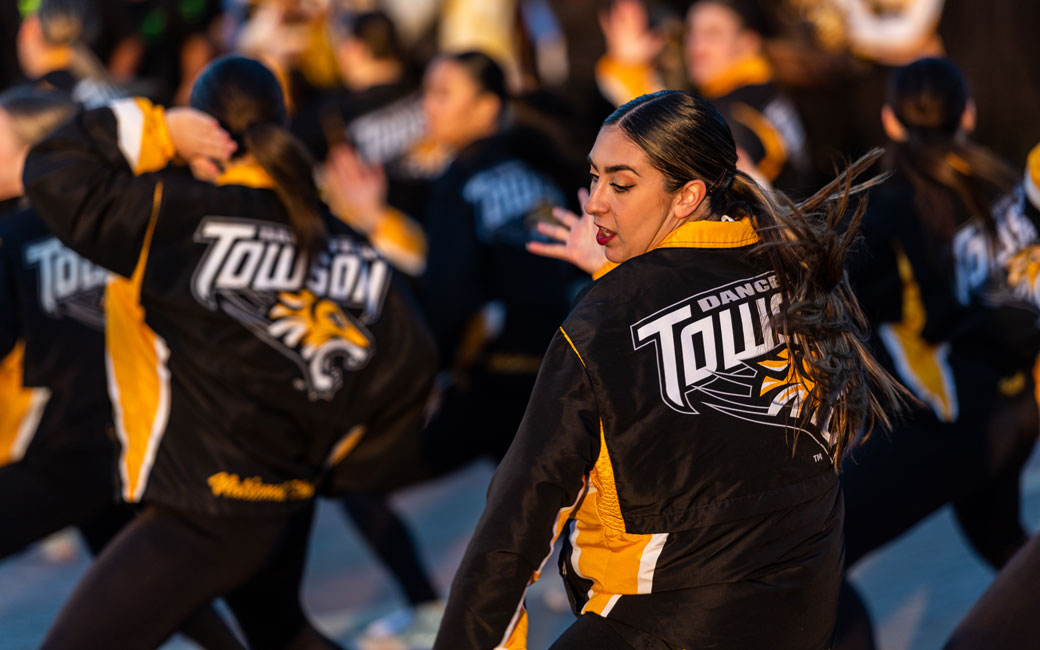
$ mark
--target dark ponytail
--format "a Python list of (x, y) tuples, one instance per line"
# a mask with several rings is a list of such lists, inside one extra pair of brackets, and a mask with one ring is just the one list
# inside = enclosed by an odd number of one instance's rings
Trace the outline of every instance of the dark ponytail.
[(751, 254), (765, 257), (775, 272), (782, 296), (781, 310), (770, 325), (788, 342), (793, 371), (810, 390), (805, 402), (814, 407), (802, 409), (798, 426), (804, 428), (816, 414), (818, 425), (830, 435), (836, 468), (860, 430), (868, 433), (877, 422), (890, 427), (890, 413), (898, 410), (910, 394), (875, 361), (866, 347), (867, 322), (846, 280), (845, 258), (856, 237), (866, 205), (865, 197), (852, 204), (854, 196), (880, 182), (877, 177), (857, 186), (854, 180), (877, 161), (882, 153), (879, 149), (860, 159), (813, 196), (797, 204), (781, 194), (761, 188), (750, 176), (736, 169), (737, 153), (728, 125), (715, 108), (702, 97), (679, 91), (663, 91), (635, 99), (616, 110), (603, 124), (618, 126), (647, 156), (652, 166), (664, 175), (668, 192), (675, 192), (691, 180), (703, 180), (709, 192), (702, 218), (750, 218), (761, 240)]
[(968, 140), (960, 132), (962, 116), (970, 101), (967, 82), (956, 65), (946, 59), (926, 58), (894, 71), (889, 83), (887, 103), (906, 133), (906, 139), (891, 145), (888, 167), (905, 174), (913, 185), (915, 206), (923, 221), (945, 246), (952, 240), (957, 221), (954, 201), (958, 200), (974, 215), (980, 218), (992, 234), (996, 230), (991, 206), (1002, 195), (1010, 191), (1017, 180), (1017, 175), (995, 155)]
[(275, 191), (288, 212), (290, 224), (299, 247), (313, 257), (324, 248), (326, 235), (324, 223), (321, 218), (322, 209), (313, 173), (314, 163), (308, 151), (298, 140), (282, 127), (272, 123), (258, 122), (247, 127), (244, 136), (245, 147), (275, 182)]
[(461, 67), (475, 84), (481, 93), (489, 93), (498, 97), (504, 110), (509, 98), (505, 75), (501, 67), (493, 58), (482, 52), (476, 50), (444, 55), (444, 59), (455, 63)]
[[(891, 415), (899, 413), (912, 395), (875, 360), (866, 346), (869, 325), (847, 280), (845, 260), (856, 239), (868, 203), (864, 191), (879, 184), (883, 178), (875, 177), (857, 186), (854, 181), (877, 162), (884, 152), (877, 148), (855, 162), (815, 194), (797, 204), (782, 194), (766, 191), (743, 172), (737, 172), (730, 199), (730, 212), (738, 214), (743, 210), (754, 220), (760, 239), (754, 253), (767, 257), (777, 276), (784, 301), (774, 325), (790, 344), (793, 368), (812, 386), (807, 402), (819, 406), (820, 423), (830, 435), (837, 464), (862, 430), (864, 440), (876, 424), (891, 428)], [(802, 420), (809, 418), (809, 412), (803, 411)]]
[(69, 65), (70, 71), (80, 79), (89, 79), (99, 83), (111, 85), (112, 81), (107, 70), (94, 54), (89, 44), (95, 40), (100, 31), (101, 23), (93, 3), (88, 0), (42, 0), (37, 10), (37, 15), (44, 41), (51, 47), (67, 47), (73, 54)]
[(192, 90), (190, 106), (214, 116), (239, 146), (238, 154), (252, 154), (258, 163), (275, 182), (275, 191), (287, 211), (297, 247), (313, 258), (325, 248), (327, 235), (322, 216), (323, 210), (314, 178), (314, 163), (305, 147), (285, 129), (286, 112), (281, 86), (272, 72), (258, 61), (239, 56), (226, 56), (215, 60), (201, 73)]

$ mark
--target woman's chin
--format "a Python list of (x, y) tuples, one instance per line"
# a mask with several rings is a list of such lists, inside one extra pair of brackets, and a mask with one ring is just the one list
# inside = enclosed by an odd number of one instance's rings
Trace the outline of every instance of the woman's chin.
[(618, 247), (604, 246), (604, 252), (608, 261), (615, 264), (619, 264), (627, 260), (627, 258), (621, 249)]

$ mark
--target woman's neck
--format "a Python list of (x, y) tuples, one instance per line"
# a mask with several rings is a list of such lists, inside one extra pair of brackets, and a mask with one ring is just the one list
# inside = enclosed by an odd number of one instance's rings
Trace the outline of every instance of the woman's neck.
[(37, 78), (42, 77), (49, 73), (59, 70), (63, 70), (70, 67), (72, 63), (74, 55), (72, 48), (65, 46), (58, 46), (54, 47), (49, 47), (40, 51), (30, 67), (29, 73), (32, 77)]

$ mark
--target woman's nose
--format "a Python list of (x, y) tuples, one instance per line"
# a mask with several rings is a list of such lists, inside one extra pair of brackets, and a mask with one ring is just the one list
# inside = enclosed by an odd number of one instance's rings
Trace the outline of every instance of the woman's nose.
[(584, 205), (584, 211), (591, 215), (601, 214), (606, 211), (606, 204), (604, 194), (606, 184), (602, 183), (598, 183), (590, 188), (590, 192)]

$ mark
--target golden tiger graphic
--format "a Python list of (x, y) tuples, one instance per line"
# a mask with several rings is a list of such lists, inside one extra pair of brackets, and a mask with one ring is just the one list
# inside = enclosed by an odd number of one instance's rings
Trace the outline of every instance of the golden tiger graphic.
[(800, 370), (795, 363), (790, 362), (790, 349), (785, 347), (778, 352), (775, 357), (764, 359), (757, 363), (769, 371), (782, 373), (780, 377), (767, 374), (763, 379), (760, 391), (760, 396), (764, 396), (774, 390), (779, 389), (773, 397), (770, 413), (777, 413), (783, 405), (790, 404), (791, 414), (795, 419), (799, 417), (815, 386), (815, 382), (809, 377), (808, 365), (803, 358)]
[(1036, 305), (1040, 305), (1040, 246), (1026, 246), (1006, 262), (1008, 284), (1016, 296)]
[(269, 309), (268, 317), (271, 321), (266, 332), (297, 352), (308, 365), (309, 384), (314, 391), (320, 394), (329, 394), (337, 388), (340, 378), (339, 373), (333, 371), (332, 360), (337, 357), (345, 359), (347, 369), (357, 369), (364, 365), (374, 352), (372, 338), (356, 320), (344, 311), (333, 301), (319, 298), (308, 289), (295, 293), (282, 292), (278, 294), (278, 302)]

